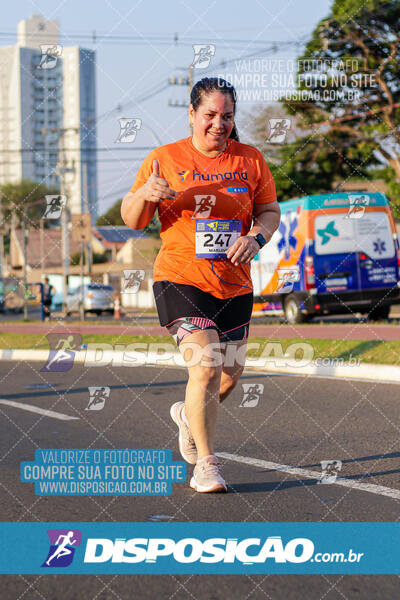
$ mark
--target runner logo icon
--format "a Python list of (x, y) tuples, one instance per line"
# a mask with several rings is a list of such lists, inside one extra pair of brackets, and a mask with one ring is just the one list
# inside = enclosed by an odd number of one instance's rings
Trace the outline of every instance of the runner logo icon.
[(82, 532), (79, 530), (55, 529), (47, 530), (48, 537), (49, 535), (50, 546), (47, 557), (41, 567), (52, 567), (56, 568), (69, 566), (73, 560), (76, 547), (80, 546), (82, 538)]
[(58, 334), (48, 334), (47, 336), (50, 348), (48, 360), (40, 372), (65, 372), (71, 369), (73, 365), (75, 356), (75, 351), (80, 348), (81, 340), (81, 334), (70, 334), (65, 336)]
[(193, 195), (196, 203), (196, 207), (191, 218), (195, 219), (196, 218), (202, 218), (206, 219), (210, 216), (212, 208), (216, 203), (216, 195)]

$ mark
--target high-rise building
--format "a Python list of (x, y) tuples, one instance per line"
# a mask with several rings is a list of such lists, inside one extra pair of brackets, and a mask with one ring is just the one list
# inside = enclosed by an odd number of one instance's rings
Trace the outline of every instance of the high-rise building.
[(47, 21), (39, 14), (18, 23), (18, 39), (16, 45), (0, 47), (0, 184), (28, 179), (52, 185), (60, 185), (60, 168), (63, 168), (64, 191), (67, 196), (70, 211), (75, 214), (90, 212), (94, 220), (97, 216), (96, 107), (95, 71), (95, 51), (76, 47), (62, 47), (59, 43), (59, 30), (57, 21)]

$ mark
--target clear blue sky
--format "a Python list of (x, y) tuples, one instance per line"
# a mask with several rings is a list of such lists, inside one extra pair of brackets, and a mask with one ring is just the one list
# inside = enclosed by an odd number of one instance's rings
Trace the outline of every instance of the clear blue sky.
[[(303, 40), (309, 36), (317, 23), (329, 13), (332, 0), (206, 0), (202, 2), (190, 0), (171, 0), (167, 2), (146, 0), (18, 0), (18, 2), (3, 2), (0, 9), (1, 21), (0, 32), (15, 33), (18, 21), (34, 14), (43, 14), (46, 19), (58, 19), (64, 45), (79, 45), (97, 50), (97, 113), (100, 118), (98, 126), (98, 147), (109, 149), (99, 154), (98, 176), (99, 184), (99, 212), (103, 212), (127, 191), (134, 179), (137, 169), (147, 152), (134, 147), (155, 145), (148, 128), (152, 129), (164, 144), (188, 135), (187, 109), (167, 106), (169, 100), (187, 101), (187, 86), (171, 86), (142, 102), (136, 102), (166, 84), (171, 76), (187, 76), (188, 68), (193, 59), (192, 44), (215, 44), (216, 50), (208, 71), (196, 68), (195, 79), (205, 75), (249, 75), (240, 93), (237, 120), (242, 141), (249, 141), (246, 115), (255, 104), (270, 104), (264, 97), (271, 89), (271, 78), (274, 71), (276, 85), (290, 87), (289, 74), (295, 59), (301, 51)], [(142, 118), (143, 126), (133, 144), (115, 144), (119, 131), (118, 117)], [(264, 74), (263, 85), (257, 85), (255, 73)], [(0, 44), (10, 44), (16, 41), (1, 35)], [(259, 100), (252, 94), (261, 87), (263, 96)], [(91, 37), (94, 30), (99, 38), (94, 44)], [(270, 50), (273, 41), (278, 42), (275, 51)], [(245, 62), (237, 62), (240, 57), (250, 56)], [(77, 40), (78, 35), (91, 36), (82, 40)], [(262, 64), (256, 62), (258, 58), (268, 60)], [(229, 61), (225, 68), (221, 67), (221, 61)], [(127, 36), (134, 37), (134, 41), (126, 41)], [(178, 42), (173, 40), (178, 33)]]

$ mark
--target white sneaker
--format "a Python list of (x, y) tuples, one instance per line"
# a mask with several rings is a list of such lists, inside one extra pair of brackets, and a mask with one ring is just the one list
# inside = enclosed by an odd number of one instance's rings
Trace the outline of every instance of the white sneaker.
[(197, 461), (190, 483), (190, 486), (200, 493), (214, 492), (221, 493), (227, 492), (227, 488), (225, 480), (222, 477), (220, 473), (220, 464), (214, 455), (210, 455)]
[(172, 419), (177, 425), (179, 429), (179, 449), (184, 460), (191, 464), (196, 464), (197, 458), (197, 449), (192, 435), (189, 428), (183, 420), (181, 414), (184, 404), (183, 400), (175, 403), (171, 406), (170, 413)]

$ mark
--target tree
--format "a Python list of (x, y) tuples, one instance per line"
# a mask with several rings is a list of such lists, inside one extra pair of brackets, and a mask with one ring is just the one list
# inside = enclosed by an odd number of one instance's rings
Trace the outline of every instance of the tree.
[[(4, 249), (6, 254), (8, 254), (10, 245), (10, 240), (11, 216), (15, 216), (15, 226), (19, 228), (22, 224), (24, 214), (25, 215), (27, 228), (38, 228), (41, 217), (44, 215), (47, 204), (45, 197), (47, 195), (55, 195), (59, 194), (59, 190), (55, 188), (50, 188), (43, 184), (26, 179), (24, 179), (17, 183), (7, 183), (2, 185), (0, 190), (1, 196), (1, 209), (0, 214), (1, 226), (5, 229), (4, 242)], [(44, 222), (44, 227), (48, 228), (51, 222), (46, 219)], [(50, 221), (54, 224), (57, 221)]]
[[(121, 209), (122, 199), (120, 199), (105, 213), (98, 218), (96, 222), (96, 226), (124, 226), (125, 224), (122, 219), (121, 214)], [(157, 216), (155, 214), (150, 223), (145, 227), (143, 231), (147, 234), (152, 237), (159, 237), (160, 227), (160, 223)]]
[(115, 202), (115, 204), (110, 208), (102, 215), (97, 219), (96, 224), (98, 226), (121, 226), (125, 225), (122, 219), (121, 214), (121, 209), (122, 199), (120, 199)]
[[(58, 188), (50, 188), (43, 184), (26, 179), (24, 179), (17, 183), (6, 183), (1, 186), (2, 204), (2, 217), (3, 223), (9, 224), (11, 220), (11, 215), (14, 214), (17, 219), (17, 226), (21, 224), (24, 213), (27, 219), (27, 227), (38, 226), (40, 219), (45, 214), (46, 202), (45, 195), (55, 195), (59, 193)], [(47, 227), (47, 219), (45, 223)]]
[(335, 0), (329, 17), (318, 24), (299, 62), (297, 77), (297, 91), (282, 103), (283, 112), (295, 118), (297, 125), (304, 132), (295, 141), (282, 147), (277, 161), (271, 165), (281, 199), (331, 189), (334, 182), (352, 177), (372, 179), (373, 169), (379, 167), (386, 169), (386, 179), (391, 181), (391, 192), (398, 193), (400, 182), (400, 4), (395, 0)]

